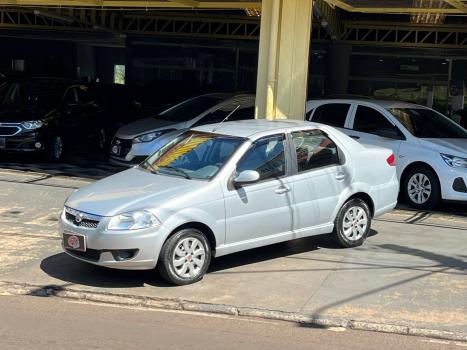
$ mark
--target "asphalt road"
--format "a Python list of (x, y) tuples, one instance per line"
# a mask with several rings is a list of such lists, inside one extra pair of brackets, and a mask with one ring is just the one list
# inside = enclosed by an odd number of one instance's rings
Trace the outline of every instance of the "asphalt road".
[(192, 350), (229, 349), (315, 349), (330, 350), (351, 348), (356, 350), (377, 349), (381, 350), (398, 349), (459, 349), (466, 348), (467, 344), (463, 343), (388, 334), (334, 329), (303, 328), (292, 323), (254, 319), (176, 312), (154, 311), (66, 301), (61, 299), (26, 296), (0, 296), (0, 346), (1, 350), (20, 349), (49, 349), (111, 349), (115, 350), (124, 349), (188, 349)]

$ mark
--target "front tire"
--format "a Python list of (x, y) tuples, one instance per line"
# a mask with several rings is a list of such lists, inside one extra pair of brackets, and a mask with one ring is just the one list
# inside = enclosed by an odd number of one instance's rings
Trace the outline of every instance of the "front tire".
[(63, 159), (64, 151), (64, 145), (63, 138), (59, 135), (54, 135), (51, 139), (46, 150), (46, 157), (48, 161), (54, 162), (58, 162), (62, 160)]
[(432, 210), (438, 205), (441, 199), (441, 193), (439, 181), (435, 172), (426, 166), (416, 166), (407, 173), (405, 175), (402, 182), (402, 189), (404, 198), (409, 205), (414, 208), (424, 210)]
[(179, 285), (185, 285), (195, 283), (202, 279), (210, 264), (211, 258), (211, 250), (209, 242), (203, 233), (196, 229), (184, 229), (177, 232), (166, 240), (161, 250), (158, 266), (157, 267), (163, 279), (172, 284)]
[(346, 202), (339, 211), (335, 221), (333, 236), (335, 240), (341, 247), (348, 248), (362, 245), (366, 239), (370, 231), (371, 225), (371, 214), (367, 203), (361, 199), (355, 198)]

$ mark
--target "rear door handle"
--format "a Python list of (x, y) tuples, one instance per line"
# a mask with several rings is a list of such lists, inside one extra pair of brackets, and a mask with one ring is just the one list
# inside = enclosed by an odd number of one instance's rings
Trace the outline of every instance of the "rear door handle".
[(276, 195), (277, 194), (284, 194), (290, 191), (290, 189), (285, 187), (281, 187), (283, 186), (280, 187), (275, 190)]
[(335, 178), (338, 180), (344, 180), (346, 178), (346, 174), (344, 173), (338, 173)]
[(360, 136), (353, 135), (349, 135), (350, 137), (357, 140), (360, 139)]

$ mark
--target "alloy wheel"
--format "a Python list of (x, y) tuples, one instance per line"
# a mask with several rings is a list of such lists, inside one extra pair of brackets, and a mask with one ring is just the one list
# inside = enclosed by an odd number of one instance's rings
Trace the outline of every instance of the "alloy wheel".
[(428, 201), (431, 195), (432, 191), (432, 187), (431, 183), (429, 179), (425, 174), (421, 173), (415, 173), (409, 180), (407, 186), (407, 190), (410, 200), (417, 204), (423, 204)]

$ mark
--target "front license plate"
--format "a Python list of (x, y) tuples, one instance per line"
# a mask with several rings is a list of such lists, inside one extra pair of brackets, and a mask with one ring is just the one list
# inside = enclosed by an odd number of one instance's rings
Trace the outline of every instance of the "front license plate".
[(116, 145), (112, 146), (111, 150), (112, 154), (116, 155), (120, 155), (120, 146)]
[(86, 251), (86, 241), (85, 236), (77, 234), (71, 233), (64, 233), (63, 236), (63, 244), (66, 249), (74, 250), (84, 252)]
[(6, 144), (5, 139), (4, 137), (0, 137), (0, 149), (2, 149), (6, 148)]

